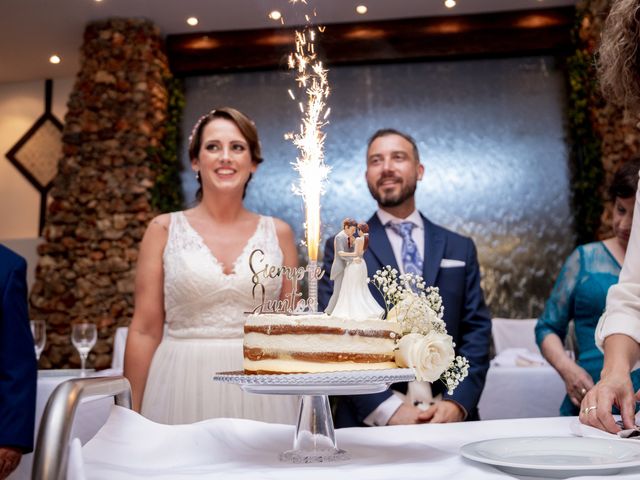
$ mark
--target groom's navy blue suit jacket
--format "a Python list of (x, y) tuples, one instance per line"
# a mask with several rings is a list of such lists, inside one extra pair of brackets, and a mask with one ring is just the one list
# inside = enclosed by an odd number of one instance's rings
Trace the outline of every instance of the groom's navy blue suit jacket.
[[(448, 395), (441, 381), (435, 382), (432, 386), (434, 396), (442, 392), (444, 398), (454, 400), (464, 407), (468, 413), (467, 420), (478, 419), (477, 406), (484, 384), (489, 365), (489, 352), (491, 329), (491, 320), (480, 285), (480, 274), (475, 245), (471, 239), (457, 234), (434, 224), (423, 216), (425, 231), (425, 249), (423, 275), (426, 285), (439, 287), (444, 307), (444, 318), (448, 333), (454, 338), (456, 354), (465, 356), (470, 362), (469, 376), (457, 387), (452, 395)], [(339, 397), (335, 420), (336, 427), (362, 426), (364, 419), (384, 401), (393, 394), (389, 391), (376, 394)], [(399, 269), (385, 229), (375, 213), (369, 221), (369, 245), (364, 257), (370, 278), (378, 270), (387, 265)], [(323, 310), (332, 294), (333, 284), (326, 273), (319, 283), (319, 307)], [(334, 259), (333, 242), (331, 238), (326, 242), (324, 254), (324, 270), (329, 270)], [(376, 300), (384, 306), (381, 295), (374, 287), (369, 286)], [(406, 393), (406, 384), (394, 384), (392, 388)], [(443, 259), (459, 261), (441, 264)]]
[(37, 374), (37, 368), (33, 340), (30, 328), (27, 302), (26, 263), (24, 259), (0, 244), (0, 446), (20, 448), (24, 453), (32, 452), (33, 446)]

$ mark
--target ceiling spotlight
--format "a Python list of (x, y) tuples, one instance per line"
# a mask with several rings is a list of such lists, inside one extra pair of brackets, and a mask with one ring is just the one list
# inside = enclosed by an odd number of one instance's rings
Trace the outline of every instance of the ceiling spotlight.
[(356, 8), (356, 12), (359, 14), (363, 15), (367, 13), (368, 9), (365, 5), (358, 5)]
[(448, 8), (452, 8), (456, 6), (456, 1), (454, 0), (445, 0), (444, 5)]
[(272, 10), (268, 15), (269, 18), (276, 21), (281, 19), (282, 15), (280, 11), (276, 10)]
[(49, 59), (50, 63), (54, 64), (58, 64), (61, 62), (61, 58), (58, 55), (54, 54)]
[(194, 26), (198, 25), (199, 22), (197, 18), (195, 17), (188, 17), (186, 21), (188, 25), (193, 26)]

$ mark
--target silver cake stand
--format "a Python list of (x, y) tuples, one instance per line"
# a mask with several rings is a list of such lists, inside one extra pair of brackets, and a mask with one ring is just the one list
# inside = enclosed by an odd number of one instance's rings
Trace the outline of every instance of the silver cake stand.
[(245, 374), (241, 372), (221, 372), (212, 376), (215, 381), (239, 385), (244, 391), (256, 394), (301, 395), (298, 419), (293, 442), (293, 449), (280, 453), (280, 460), (287, 463), (314, 463), (344, 461), (350, 458), (349, 453), (337, 447), (328, 395), (345, 395), (378, 393), (387, 389), (393, 383), (411, 381), (415, 379), (414, 369), (387, 369), (385, 370), (369, 370), (308, 374), (281, 374), (265, 375)]

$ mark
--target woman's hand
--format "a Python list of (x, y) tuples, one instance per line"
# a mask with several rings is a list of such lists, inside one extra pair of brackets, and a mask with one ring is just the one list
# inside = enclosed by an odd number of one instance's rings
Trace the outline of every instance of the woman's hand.
[(563, 342), (557, 334), (553, 333), (549, 333), (544, 338), (540, 346), (541, 351), (543, 355), (558, 372), (562, 378), (565, 384), (567, 393), (572, 403), (576, 406), (580, 406), (581, 401), (587, 392), (594, 385), (592, 377), (570, 357), (566, 353), (564, 347)]
[(601, 380), (582, 399), (579, 417), (581, 423), (612, 433), (618, 432), (622, 429), (616, 424), (611, 411), (613, 405), (617, 406), (621, 412), (624, 428), (632, 428), (634, 424), (634, 417), (636, 398), (630, 376), (626, 374), (614, 373), (607, 375), (603, 373)]
[(611, 334), (604, 339), (604, 364), (600, 380), (596, 386), (587, 393), (581, 404), (580, 421), (585, 424), (613, 433), (622, 430), (615, 422), (611, 413), (611, 405), (616, 405), (620, 411), (624, 428), (632, 428), (635, 423), (634, 417), (637, 394), (634, 395), (633, 385), (629, 373), (639, 358), (640, 351), (638, 342), (633, 338), (624, 334)]
[(594, 385), (593, 380), (589, 373), (573, 361), (571, 361), (566, 363), (563, 369), (560, 373), (565, 383), (567, 393), (571, 401), (574, 405), (579, 407), (583, 398)]

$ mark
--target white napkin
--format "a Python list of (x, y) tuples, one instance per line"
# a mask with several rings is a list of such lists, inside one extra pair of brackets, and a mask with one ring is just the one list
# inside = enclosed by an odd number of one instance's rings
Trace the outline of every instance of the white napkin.
[[(613, 439), (621, 439), (640, 440), (640, 412), (638, 412), (635, 417), (635, 427), (630, 429), (624, 429), (615, 434), (609, 433), (599, 429), (581, 423), (578, 418), (575, 418), (570, 425), (571, 432), (576, 436), (587, 437)], [(620, 415), (614, 415), (614, 417), (619, 426), (623, 427)]]
[(80, 440), (77, 438), (73, 438), (69, 445), (68, 459), (66, 480), (86, 480), (82, 450), (82, 446)]
[(532, 367), (548, 365), (548, 364), (542, 355), (536, 352), (532, 352), (525, 348), (509, 348), (497, 355), (492, 362), (495, 366), (506, 366)]

